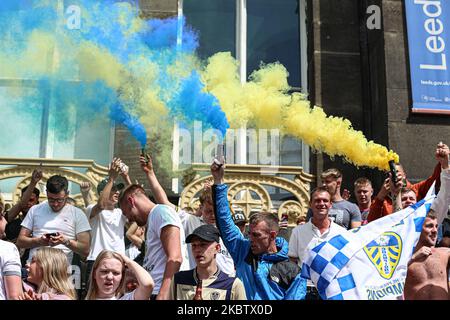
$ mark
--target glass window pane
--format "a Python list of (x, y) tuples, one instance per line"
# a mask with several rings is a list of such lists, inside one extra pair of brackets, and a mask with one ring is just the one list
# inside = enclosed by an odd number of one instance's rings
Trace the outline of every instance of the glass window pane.
[(207, 58), (218, 52), (225, 52), (230, 51), (233, 57), (235, 55), (236, 9), (234, 0), (183, 0), (183, 13), (186, 18), (187, 24), (191, 26), (199, 32), (199, 47), (197, 51), (198, 55), (203, 59)]
[(295, 138), (288, 136), (282, 137), (281, 150), (281, 165), (286, 166), (302, 166), (302, 142)]
[(42, 115), (43, 111), (43, 96), (37, 88), (19, 87), (0, 87), (0, 108), (1, 112), (0, 129), (0, 135), (2, 143), (0, 143), (0, 157), (39, 157)]
[(247, 74), (250, 75), (254, 70), (259, 69), (260, 62), (269, 63), (278, 61), (286, 67), (289, 73), (288, 81), (291, 86), (300, 87), (300, 47), (299, 24), (299, 0), (247, 0), (247, 17), (248, 21), (247, 52), (248, 56), (247, 63)]

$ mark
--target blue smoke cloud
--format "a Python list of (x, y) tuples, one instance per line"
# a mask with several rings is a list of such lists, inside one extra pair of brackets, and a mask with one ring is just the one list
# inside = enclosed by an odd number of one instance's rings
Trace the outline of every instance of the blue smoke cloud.
[[(144, 146), (147, 140), (145, 127), (139, 120), (144, 115), (153, 113), (151, 104), (142, 109), (142, 100), (139, 108), (135, 105), (136, 101), (120, 94), (117, 88), (111, 88), (103, 78), (80, 82), (76, 80), (77, 69), (76, 60), (78, 49), (82, 43), (90, 43), (114, 57), (122, 64), (125, 72), (122, 82), (126, 84), (129, 79), (145, 78), (134, 63), (141, 58), (157, 66), (155, 79), (135, 91), (150, 89), (157, 91), (161, 100), (169, 109), (171, 115), (182, 116), (185, 121), (199, 120), (224, 133), (229, 126), (225, 114), (220, 108), (218, 101), (211, 95), (202, 91), (204, 87), (193, 65), (189, 65), (188, 55), (194, 56), (198, 45), (198, 34), (187, 25), (184, 18), (153, 19), (147, 20), (138, 19), (139, 11), (137, 1), (89, 0), (76, 0), (65, 2), (65, 6), (76, 5), (81, 6), (81, 28), (72, 30), (66, 27), (57, 6), (58, 1), (38, 0), (0, 0), (0, 38), (4, 42), (0, 46), (0, 53), (18, 56), (26, 49), (29, 37), (36, 31), (50, 33), (65, 46), (65, 56), (61, 56), (59, 69), (42, 74), (36, 74), (17, 65), (21, 77), (40, 81), (43, 90), (50, 90), (53, 103), (58, 106), (61, 119), (54, 124), (61, 138), (71, 137), (65, 118), (73, 116), (74, 111), (81, 122), (90, 121), (96, 117), (107, 117), (126, 126), (136, 139)], [(191, 74), (187, 79), (167, 71), (176, 63), (181, 63)], [(23, 106), (18, 106), (18, 110), (26, 110), (27, 99), (23, 99)], [(177, 45), (177, 37), (182, 29), (182, 41)], [(67, 13), (63, 12), (63, 19), (67, 18)], [(141, 86), (143, 82), (135, 81)]]

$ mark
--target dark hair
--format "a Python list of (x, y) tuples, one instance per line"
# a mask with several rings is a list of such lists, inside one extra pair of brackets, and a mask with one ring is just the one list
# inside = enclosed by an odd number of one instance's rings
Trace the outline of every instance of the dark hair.
[[(38, 199), (40, 195), (40, 190), (36, 188), (33, 189), (33, 194), (35, 194)], [(27, 186), (21, 189), (21, 194), (23, 195), (25, 193), (29, 186)]]
[(49, 178), (46, 184), (47, 193), (48, 192), (56, 194), (62, 192), (60, 191), (64, 191), (67, 195), (68, 189), (68, 181), (65, 177), (58, 175), (54, 175)]
[(265, 211), (251, 215), (249, 220), (249, 224), (256, 224), (262, 221), (265, 221), (271, 231), (276, 231), (278, 234), (279, 228), (279, 220), (277, 216), (276, 215), (269, 212), (263, 212)]

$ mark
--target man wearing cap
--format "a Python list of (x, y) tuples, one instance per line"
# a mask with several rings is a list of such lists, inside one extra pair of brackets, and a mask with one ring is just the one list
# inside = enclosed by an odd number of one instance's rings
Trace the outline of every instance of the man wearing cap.
[(94, 263), (99, 253), (103, 250), (109, 250), (123, 254), (125, 254), (124, 229), (127, 219), (122, 213), (121, 209), (116, 208), (118, 201), (120, 190), (124, 189), (124, 184), (116, 182), (120, 172), (121, 160), (115, 157), (109, 167), (109, 176), (98, 184), (97, 189), (99, 196), (98, 202), (87, 207), (86, 211), (91, 227), (91, 242), (90, 251), (87, 260), (86, 275), (88, 280)]
[(170, 296), (170, 300), (193, 300), (197, 290), (200, 286), (202, 300), (245, 300), (246, 296), (244, 286), (240, 279), (228, 275), (219, 269), (216, 262), (216, 257), (220, 249), (219, 236), (219, 232), (217, 228), (210, 224), (207, 224), (197, 227), (186, 239), (186, 243), (192, 244), (192, 250), (196, 263), (196, 268), (186, 271), (181, 271), (175, 274), (171, 283)]

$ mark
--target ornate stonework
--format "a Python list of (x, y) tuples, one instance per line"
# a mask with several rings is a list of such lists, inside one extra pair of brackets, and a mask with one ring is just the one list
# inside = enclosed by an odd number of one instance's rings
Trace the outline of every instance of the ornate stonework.
[[(30, 158), (0, 158), (0, 165), (5, 167), (0, 167), (0, 180), (19, 177), (19, 180), (12, 192), (12, 203), (17, 202), (20, 197), (21, 189), (30, 183), (33, 170), (42, 164), (43, 176), (39, 184), (45, 186), (47, 179), (53, 175), (59, 174), (65, 177), (71, 182), (78, 184), (85, 182), (90, 182), (92, 186), (90, 193), (93, 200), (97, 201), (97, 195), (94, 189), (97, 185), (108, 173), (108, 168), (98, 165), (92, 160), (69, 160)], [(70, 196), (78, 202), (82, 199), (81, 194), (71, 194)], [(45, 193), (41, 194), (41, 200), (45, 199)], [(84, 169), (84, 173), (74, 169)]]
[[(313, 175), (304, 172), (302, 167), (267, 167), (255, 165), (236, 165), (230, 164), (226, 166), (225, 183), (229, 185), (228, 198), (234, 211), (238, 208), (244, 213), (247, 218), (253, 213), (261, 210), (270, 211), (276, 211), (280, 219), (283, 212), (288, 212), (288, 222), (289, 226), (295, 226), (299, 216), (306, 215), (309, 204), (309, 200), (310, 184), (313, 180)], [(190, 207), (196, 209), (198, 206), (198, 194), (203, 188), (206, 182), (212, 183), (212, 175), (205, 175), (195, 180), (185, 187), (179, 199), (179, 208)], [(289, 200), (285, 201), (277, 208), (273, 208), (273, 202), (266, 187), (276, 187), (288, 191), (295, 200)], [(209, 172), (209, 165), (203, 164), (193, 164), (193, 170), (200, 174)], [(284, 177), (285, 175), (292, 176), (292, 180)]]

